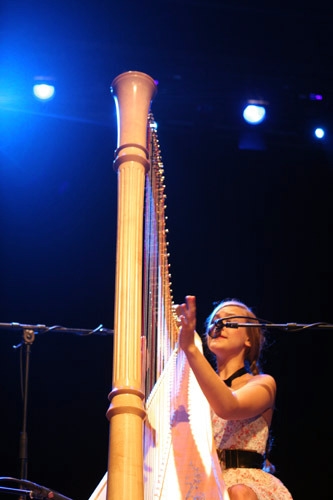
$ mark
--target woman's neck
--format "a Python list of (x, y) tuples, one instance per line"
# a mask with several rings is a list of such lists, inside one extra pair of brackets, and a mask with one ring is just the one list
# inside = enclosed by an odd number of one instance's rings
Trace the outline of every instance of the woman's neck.
[(238, 370), (244, 367), (244, 361), (243, 357), (232, 358), (228, 360), (219, 361), (217, 358), (217, 366), (218, 372), (220, 376), (223, 380), (228, 378), (234, 373)]
[(246, 374), (248, 373), (245, 367), (245, 365), (237, 370), (230, 376), (226, 379), (223, 379), (223, 380), (228, 387), (231, 387), (232, 385), (232, 381), (237, 378), (241, 377)]
[(224, 380), (227, 379), (240, 369), (244, 368), (244, 363), (239, 363), (241, 364), (234, 365), (233, 367), (229, 367), (229, 366), (224, 369), (220, 370), (219, 368), (219, 373), (220, 377)]

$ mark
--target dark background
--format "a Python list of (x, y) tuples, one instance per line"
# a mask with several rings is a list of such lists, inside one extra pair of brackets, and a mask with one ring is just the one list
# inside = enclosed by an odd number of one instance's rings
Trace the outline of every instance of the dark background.
[[(0, 278), (0, 398), (0, 477), (20, 477), (19, 442), (23, 413), (19, 363), (25, 349), (12, 349), (23, 341), (23, 332), (9, 323), (56, 325), (74, 329), (113, 328), (113, 316), (116, 231), (117, 177), (112, 165), (116, 139), (116, 116), (110, 84), (117, 75), (128, 70), (144, 71), (159, 82), (152, 108), (158, 128), (166, 179), (168, 230), (173, 293), (176, 304), (187, 294), (197, 295), (199, 332), (215, 300), (236, 296), (251, 306), (260, 317), (274, 323), (332, 321), (332, 166), (332, 8), (318, 2), (314, 5), (235, 1), (66, 1), (30, 2), (14, 0), (2, 3), (1, 21)], [(87, 500), (107, 470), (108, 422), (105, 416), (112, 382), (112, 336), (55, 333), (37, 334), (31, 347), (27, 421), (28, 443), (28, 479), (77, 500)], [(299, 332), (271, 331), (264, 369), (275, 376), (279, 388), (273, 428), (275, 439), (272, 455), (279, 476), (297, 500), (308, 498), (330, 499), (327, 451), (332, 445), (329, 372), (332, 344), (332, 330), (307, 330)], [(241, 107), (247, 98), (268, 100), (268, 120), (259, 130), (245, 127), (241, 118)], [(56, 97), (46, 104), (35, 101), (30, 92), (35, 76), (52, 76), (56, 83)], [(319, 144), (311, 137), (311, 126), (321, 121), (329, 128), (327, 139)], [(311, 101), (312, 93), (323, 95), (323, 101)]]

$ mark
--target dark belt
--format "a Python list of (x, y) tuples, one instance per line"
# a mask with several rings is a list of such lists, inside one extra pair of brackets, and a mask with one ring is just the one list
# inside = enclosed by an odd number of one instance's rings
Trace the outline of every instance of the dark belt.
[(265, 460), (264, 456), (256, 452), (247, 450), (235, 449), (217, 449), (217, 453), (219, 460), (222, 465), (224, 469), (231, 468), (253, 468), (262, 469), (264, 465)]

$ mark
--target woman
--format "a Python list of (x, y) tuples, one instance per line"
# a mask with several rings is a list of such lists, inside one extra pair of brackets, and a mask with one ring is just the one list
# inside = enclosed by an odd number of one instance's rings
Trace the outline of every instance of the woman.
[(195, 344), (196, 314), (196, 300), (194, 296), (187, 296), (185, 303), (180, 305), (178, 309), (180, 323), (179, 346), (184, 352), (196, 378), (211, 407), (214, 439), (230, 500), (289, 500), (293, 497), (280, 480), (268, 471), (265, 455), (274, 408), (276, 392), (276, 384), (273, 377), (260, 371), (259, 361), (264, 339), (262, 328), (258, 326), (232, 328), (225, 324), (226, 322), (259, 324), (257, 318), (247, 306), (238, 300), (230, 300), (219, 303), (206, 321), (207, 348), (213, 353), (216, 360), (216, 371)]

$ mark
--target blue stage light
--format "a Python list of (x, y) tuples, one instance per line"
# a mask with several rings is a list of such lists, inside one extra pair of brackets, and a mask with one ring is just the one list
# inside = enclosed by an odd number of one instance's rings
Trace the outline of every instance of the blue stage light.
[(51, 100), (54, 97), (55, 93), (55, 89), (54, 82), (53, 78), (49, 77), (42, 76), (38, 76), (34, 78), (35, 82), (33, 86), (33, 93), (34, 95), (38, 100), (45, 101)]
[(43, 83), (45, 84), (35, 84), (33, 87), (33, 92), (36, 98), (44, 101), (49, 100), (53, 98), (55, 93), (55, 88), (53, 85), (47, 84)]
[(255, 104), (248, 104), (245, 108), (243, 112), (243, 117), (246, 122), (250, 124), (256, 125), (261, 123), (264, 121), (266, 114), (266, 110), (264, 106), (263, 105)]
[(324, 139), (325, 135), (325, 130), (321, 127), (316, 127), (314, 131), (314, 136), (318, 139)]

